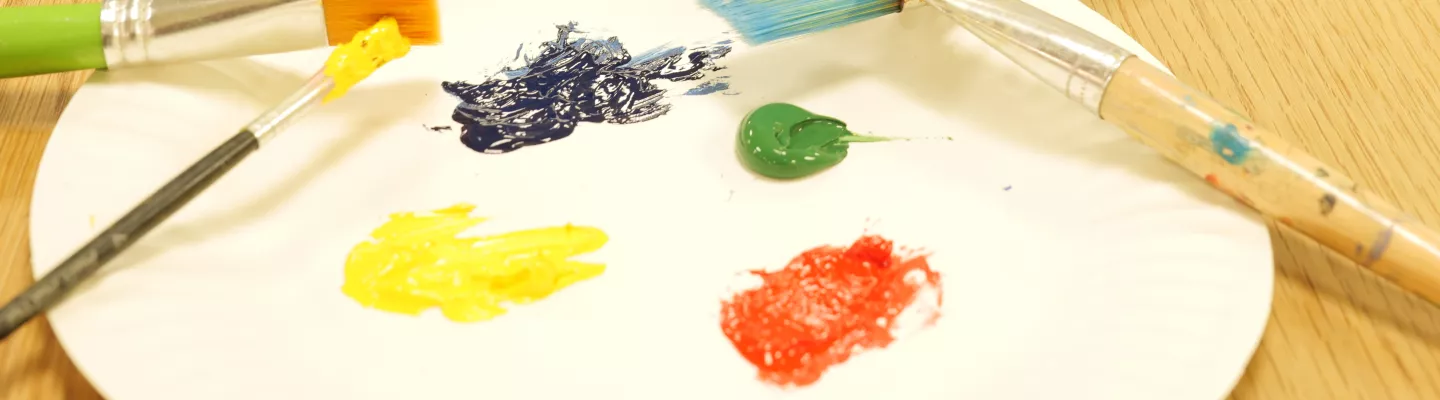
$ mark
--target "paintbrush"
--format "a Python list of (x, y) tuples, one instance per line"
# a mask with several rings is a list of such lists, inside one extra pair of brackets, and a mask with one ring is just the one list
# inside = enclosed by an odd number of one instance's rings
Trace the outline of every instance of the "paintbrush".
[(100, 3), (0, 8), (0, 78), (89, 69), (117, 69), (137, 66), (240, 57), (311, 49), (344, 43), (357, 32), (368, 28), (383, 16), (394, 17), (399, 23), (404, 35), (419, 46), (438, 43), (438, 10), (435, 0), (104, 0)]
[[(316, 106), (342, 96), (355, 84), (366, 78), (381, 66), (408, 53), (410, 44), (397, 20), (390, 17), (384, 17), (370, 28), (358, 31), (350, 42), (336, 48), (320, 71), (315, 74), (298, 90), (279, 104), (259, 116), (240, 131), (162, 187), (0, 309), (0, 339), (4, 338), (26, 322), (54, 304), (81, 282), (183, 206), (249, 155)], [(434, 20), (412, 19), (407, 24), (427, 24), (431, 26), (410, 27), (415, 31), (426, 31), (433, 28)]]
[[(1440, 235), (1340, 173), (1204, 94), (1188, 86), (1113, 43), (1018, 0), (925, 0), (1039, 79), (1207, 181), (1220, 190), (1282, 224), (1287, 225), (1428, 300), (1440, 304)], [(898, 12), (922, 3), (914, 0), (701, 0), (702, 4), (729, 21), (749, 43), (757, 44), (821, 31)]]

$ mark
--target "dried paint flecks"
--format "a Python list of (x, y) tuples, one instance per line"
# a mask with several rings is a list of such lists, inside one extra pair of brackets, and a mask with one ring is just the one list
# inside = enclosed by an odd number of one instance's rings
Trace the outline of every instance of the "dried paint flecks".
[[(724, 91), (730, 89), (730, 83), (718, 79), (703, 83), (685, 92), (685, 95), (705, 95)], [(720, 79), (727, 78), (725, 77), (721, 77)]]
[(1231, 191), (1223, 185), (1215, 174), (1208, 174), (1204, 176), (1205, 181), (1218, 190), (1227, 195), (1233, 198), (1238, 202), (1249, 207), (1253, 207), (1253, 203), (1247, 197)]
[(1382, 257), (1389, 246), (1398, 222), (1393, 222), (1378, 234), (1375, 240), (1371, 245), (1365, 259), (1361, 264), (1365, 266), (1370, 266)]
[(1236, 126), (1232, 124), (1227, 124), (1222, 126), (1218, 125), (1212, 129), (1210, 136), (1212, 146), (1215, 152), (1219, 155), (1227, 162), (1233, 165), (1238, 165), (1244, 162), (1247, 158), (1251, 150), (1250, 141), (1239, 134)]
[(1320, 211), (1322, 215), (1328, 216), (1334, 209), (1337, 203), (1337, 198), (1335, 195), (1327, 193), (1322, 196), (1320, 200)]
[(762, 282), (759, 286), (736, 294), (722, 304), (721, 330), (745, 359), (755, 366), (762, 381), (782, 387), (806, 386), (815, 382), (831, 367), (844, 362), (857, 352), (887, 347), (903, 332), (932, 325), (940, 316), (941, 293), (940, 274), (931, 270), (925, 255), (897, 255), (892, 241), (874, 235), (865, 235), (848, 246), (822, 246), (811, 249), (792, 259), (786, 267), (775, 272), (749, 271)]
[(1206, 151), (1210, 151), (1213, 146), (1207, 135), (1202, 134), (1186, 126), (1177, 127), (1177, 133), (1180, 139), (1185, 142), (1182, 144), (1176, 144), (1173, 150), (1178, 153), (1188, 153), (1195, 150)]
[[(488, 154), (500, 154), (569, 137), (580, 122), (626, 124), (647, 121), (668, 113), (671, 106), (664, 101), (667, 91), (656, 84), (661, 81), (677, 82), (702, 80), (706, 73), (723, 69), (715, 63), (731, 51), (730, 41), (696, 47), (674, 46), (658, 48), (633, 57), (616, 36), (603, 39), (587, 38), (572, 24), (558, 26), (555, 39), (541, 44), (539, 56), (525, 58), (525, 65), (501, 71), (499, 76), (478, 84), (457, 81), (443, 82), (442, 88), (462, 101), (454, 110), (452, 119), (461, 125), (461, 140), (469, 149)], [(714, 81), (710, 88), (723, 85)]]

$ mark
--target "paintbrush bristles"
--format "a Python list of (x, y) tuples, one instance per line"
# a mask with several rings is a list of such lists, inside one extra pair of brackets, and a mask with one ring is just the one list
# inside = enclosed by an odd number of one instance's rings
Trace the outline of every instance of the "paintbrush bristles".
[(700, 0), (702, 5), (720, 15), (741, 33), (744, 40), (752, 44), (760, 44), (777, 40), (826, 30), (899, 12), (903, 5), (903, 0)]
[(398, 23), (401, 33), (415, 45), (432, 45), (440, 42), (440, 31), (437, 0), (322, 0), (329, 44), (333, 46), (343, 44), (351, 40), (357, 32), (368, 29), (385, 16), (393, 17)]

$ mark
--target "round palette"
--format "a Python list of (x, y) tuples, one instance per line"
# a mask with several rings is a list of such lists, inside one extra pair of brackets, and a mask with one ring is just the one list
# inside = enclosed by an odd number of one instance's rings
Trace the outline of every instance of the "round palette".
[[(799, 39), (753, 47), (730, 41), (724, 21), (688, 2), (562, 0), (540, 3), (443, 0), (444, 45), (417, 49), (283, 133), (96, 275), (48, 315), (56, 333), (83, 373), (110, 399), (404, 398), (813, 399), (906, 398), (1212, 399), (1222, 397), (1240, 376), (1266, 322), (1273, 276), (1268, 232), (1257, 217), (1050, 89), (932, 9), (923, 7)], [(298, 86), (328, 55), (323, 50), (95, 74), (75, 96), (55, 130), (39, 171), (31, 224), (35, 273), (42, 274), (140, 200)], [(838, 122), (855, 134), (911, 139), (848, 143), (842, 162), (799, 179), (767, 179), (743, 167), (736, 146), (742, 119), (770, 103), (788, 103)], [(1076, 1), (1035, 0), (1031, 3), (1156, 61), (1118, 29)]]

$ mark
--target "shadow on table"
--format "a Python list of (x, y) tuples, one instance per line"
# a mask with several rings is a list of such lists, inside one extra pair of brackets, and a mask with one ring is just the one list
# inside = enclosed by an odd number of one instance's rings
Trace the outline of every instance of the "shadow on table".
[(0, 398), (9, 394), (30, 393), (28, 397), (23, 396), (15, 398), (34, 398), (42, 393), (45, 398), (56, 398), (74, 400), (104, 399), (78, 370), (59, 343), (46, 319), (41, 317), (31, 321), (0, 344), (0, 355), (5, 356), (0, 364)]
[[(1283, 308), (1280, 302), (1311, 295), (1286, 287), (1301, 286), (1314, 287), (1319, 307), (1289, 307), (1277, 314), (1272, 310), (1272, 323), (1284, 324), (1287, 320), (1305, 318), (1318, 329), (1322, 339), (1325, 331), (1333, 329), (1351, 329), (1363, 326), (1365, 320), (1372, 320), (1395, 328), (1406, 335), (1420, 338), (1433, 349), (1440, 349), (1440, 307), (1406, 291), (1385, 279), (1321, 245), (1300, 233), (1282, 225), (1271, 224), (1280, 228), (1272, 230), (1272, 240), (1276, 247), (1278, 280), (1275, 310)], [(1384, 336), (1384, 332), (1373, 332), (1362, 336), (1379, 335), (1378, 340), (1387, 346), (1393, 346), (1393, 342)], [(1421, 349), (1393, 349), (1397, 353), (1410, 353)], [(1278, 295), (1283, 290), (1292, 291), (1289, 296)], [(1295, 309), (1301, 309), (1301, 315), (1295, 315)]]

